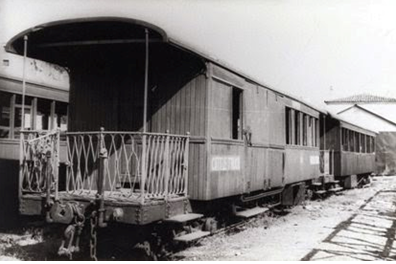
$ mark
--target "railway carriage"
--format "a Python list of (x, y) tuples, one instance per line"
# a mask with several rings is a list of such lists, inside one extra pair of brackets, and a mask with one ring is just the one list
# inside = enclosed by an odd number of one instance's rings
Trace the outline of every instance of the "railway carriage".
[(322, 148), (327, 149), (332, 149), (334, 152), (333, 166), (334, 170), (334, 175), (346, 188), (353, 188), (357, 186), (360, 180), (361, 181), (367, 182), (367, 176), (376, 171), (375, 156), (375, 147), (376, 133), (345, 121), (331, 116), (332, 115), (325, 115), (321, 121), (325, 133), (321, 134), (323, 137), (321, 140)]
[[(238, 212), (238, 208), (268, 197), (277, 197), (275, 204), (293, 205), (303, 198), (306, 186), (331, 171), (324, 169), (329, 157), (327, 148), (320, 149), (320, 117), (326, 113), (278, 91), (269, 88), (252, 79), (170, 39), (162, 29), (141, 21), (127, 19), (102, 17), (49, 23), (23, 32), (6, 44), (8, 51), (22, 54), (28, 44), (29, 56), (68, 67), (70, 74), (70, 101), (67, 133), (54, 132), (43, 134), (37, 131), (24, 131), (21, 138), (20, 213), (28, 215), (45, 215), (48, 222), (68, 224), (76, 229), (84, 227), (84, 218), (89, 218), (92, 228), (106, 227), (110, 223), (123, 223), (132, 226), (150, 227), (172, 223), (183, 224), (203, 217), (202, 212), (216, 211), (218, 207), (230, 207), (235, 214), (244, 217), (261, 210)], [(189, 241), (208, 234), (201, 231), (178, 235), (174, 239), (178, 241)], [(79, 247), (74, 245), (72, 233), (70, 247), (61, 246), (60, 253), (70, 255)], [(61, 135), (67, 140), (66, 152), (60, 146)], [(66, 169), (63, 173), (58, 169), (63, 163)]]

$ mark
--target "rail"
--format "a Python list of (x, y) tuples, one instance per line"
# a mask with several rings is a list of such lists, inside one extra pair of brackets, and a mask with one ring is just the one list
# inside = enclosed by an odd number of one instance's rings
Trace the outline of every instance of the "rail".
[(60, 142), (60, 131), (57, 130), (49, 132), (31, 131), (21, 131), (20, 146), (20, 192), (27, 193), (41, 193), (45, 192), (48, 194), (56, 192), (58, 188), (58, 174)]
[[(105, 198), (138, 199), (143, 202), (147, 199), (166, 199), (173, 196), (187, 196), (188, 177), (187, 172), (188, 165), (189, 135), (177, 135), (154, 133), (128, 132), (110, 132), (102, 130), (91, 132), (67, 132), (62, 134), (58, 131), (45, 134), (28, 130), (22, 133), (21, 142), (21, 192), (47, 193), (47, 196), (54, 194), (57, 198), (60, 192), (72, 195), (88, 196), (101, 195)], [(59, 144), (61, 137), (66, 139), (67, 153), (66, 172), (63, 177), (59, 177)]]
[(177, 195), (187, 195), (187, 177), (188, 155), (189, 136), (152, 133), (128, 132), (111, 132), (101, 131), (99, 132), (67, 133), (68, 164), (66, 176), (66, 192), (72, 194), (81, 194), (98, 190), (98, 193), (103, 193), (105, 197), (139, 198), (143, 201), (148, 198), (166, 198)]
[(320, 150), (320, 171), (321, 175), (334, 175), (334, 150)]

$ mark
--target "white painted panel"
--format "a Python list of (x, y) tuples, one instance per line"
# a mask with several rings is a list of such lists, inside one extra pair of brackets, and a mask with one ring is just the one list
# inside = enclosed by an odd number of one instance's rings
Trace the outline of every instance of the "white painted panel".
[(240, 157), (238, 156), (214, 156), (212, 157), (211, 166), (211, 170), (214, 171), (231, 171), (240, 170)]

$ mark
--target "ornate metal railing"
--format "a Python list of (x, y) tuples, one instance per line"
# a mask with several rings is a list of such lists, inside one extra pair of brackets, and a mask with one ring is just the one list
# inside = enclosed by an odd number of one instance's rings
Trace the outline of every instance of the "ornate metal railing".
[[(95, 132), (68, 132), (61, 135), (58, 131), (42, 135), (37, 132), (24, 132), (21, 141), (21, 189), (22, 193), (30, 192), (53, 193), (57, 198), (60, 192), (72, 195), (93, 196), (97, 194), (110, 199), (140, 199), (143, 203), (146, 198), (166, 199), (172, 196), (187, 196), (187, 179), (189, 135), (177, 135), (153, 133), (127, 132), (109, 132), (102, 130)], [(59, 142), (61, 136), (66, 139), (67, 149), (66, 175), (58, 179), (59, 169)]]
[(68, 164), (66, 179), (66, 192), (72, 194), (80, 194), (97, 190), (108, 197), (121, 197), (126, 198), (130, 197), (153, 198), (165, 198), (171, 195), (187, 195), (187, 173), (189, 136), (132, 132), (101, 132), (73, 132), (67, 133)]
[(323, 175), (334, 175), (334, 150), (320, 150), (320, 173)]
[(41, 193), (45, 192), (52, 193), (58, 189), (58, 174), (60, 142), (60, 131), (45, 132), (29, 131), (21, 131), (20, 156), (20, 191), (26, 193)]

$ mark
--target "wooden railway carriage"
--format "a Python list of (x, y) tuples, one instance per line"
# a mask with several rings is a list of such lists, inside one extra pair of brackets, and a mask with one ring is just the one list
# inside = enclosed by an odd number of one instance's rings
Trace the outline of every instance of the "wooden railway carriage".
[[(40, 26), (38, 30), (29, 30), (12, 39), (7, 46), (9, 51), (22, 53), (25, 43), (22, 36), (28, 35), (29, 56), (65, 66), (70, 72), (69, 130), (66, 134), (68, 149), (66, 160), (59, 160), (58, 132), (42, 136), (27, 133), (22, 143), (21, 178), (21, 213), (26, 214), (46, 213), (48, 222), (70, 223), (76, 214), (97, 211), (102, 225), (108, 221), (142, 225), (165, 219), (179, 220), (190, 211), (190, 201), (211, 201), (234, 197), (247, 201), (270, 194), (279, 194), (286, 188), (291, 194), (284, 197), (293, 204), (293, 184), (309, 181), (319, 176), (319, 111), (307, 105), (261, 85), (168, 39), (164, 31), (141, 21), (113, 18), (96, 18), (70, 21), (63, 21)], [(57, 162), (67, 164), (66, 175), (58, 174)], [(43, 139), (51, 144), (42, 147)]]
[(348, 188), (356, 187), (359, 179), (369, 175), (375, 171), (375, 145), (376, 133), (360, 127), (339, 119), (334, 118), (330, 115), (326, 115), (321, 119), (322, 129), (326, 132), (321, 134), (321, 148), (334, 150), (334, 176), (340, 180)]

